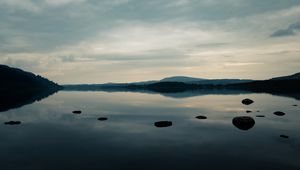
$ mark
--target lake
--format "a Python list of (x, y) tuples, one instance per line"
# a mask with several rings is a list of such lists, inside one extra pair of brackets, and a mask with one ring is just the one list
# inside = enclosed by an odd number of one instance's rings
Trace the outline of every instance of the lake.
[[(245, 169), (300, 170), (300, 101), (292, 98), (274, 96), (269, 94), (203, 95), (182, 98), (153, 94), (122, 92), (85, 92), (61, 91), (40, 101), (15, 109), (0, 113), (1, 124), (0, 129), (0, 170), (43, 170), (66, 169), (78, 170), (97, 169), (161, 169), (165, 170), (176, 169), (206, 169)], [(256, 124), (240, 125), (233, 123), (233, 119), (242, 116), (252, 117)], [(166, 127), (157, 127), (153, 124), (159, 121), (171, 121), (173, 125)], [(240, 101), (246, 98), (254, 100), (252, 105), (243, 105)], [(8, 121), (22, 121), (20, 125), (4, 125)], [(281, 116), (274, 115), (274, 111), (281, 111), (287, 114)], [(82, 114), (72, 114), (73, 110), (81, 110)], [(195, 116), (206, 116), (208, 119), (196, 119)], [(100, 116), (108, 119), (99, 122)], [(245, 113), (248, 109), (252, 113)], [(255, 117), (260, 115), (266, 117)]]

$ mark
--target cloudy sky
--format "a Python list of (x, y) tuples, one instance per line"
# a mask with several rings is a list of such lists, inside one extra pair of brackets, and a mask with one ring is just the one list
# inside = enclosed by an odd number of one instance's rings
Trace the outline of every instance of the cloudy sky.
[(300, 72), (300, 0), (0, 0), (0, 63), (19, 68), (36, 73), (62, 84), (81, 83), (128, 82), (163, 78), (168, 76), (181, 75), (205, 78), (244, 78), (261, 79)]

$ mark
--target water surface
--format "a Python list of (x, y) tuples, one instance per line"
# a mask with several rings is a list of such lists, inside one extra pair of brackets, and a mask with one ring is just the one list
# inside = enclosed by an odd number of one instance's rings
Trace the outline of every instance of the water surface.
[[(0, 113), (0, 133), (1, 137), (0, 144), (0, 165), (3, 170), (78, 169), (195, 169), (287, 169), (300, 169), (300, 101), (290, 98), (274, 96), (267, 94), (215, 95), (207, 95), (184, 98), (173, 98), (155, 94), (148, 94), (124, 92), (109, 93), (105, 92), (72, 92), (62, 91), (41, 101), (15, 109)], [(252, 117), (255, 122), (254, 126), (247, 130), (238, 129), (232, 122), (233, 118), (242, 116)], [(172, 126), (157, 128), (154, 123), (159, 121), (172, 121)], [(240, 102), (245, 98), (250, 98), (254, 100), (253, 104), (246, 106)], [(4, 125), (8, 121), (21, 121), (21, 125)], [(272, 113), (276, 111), (287, 113), (283, 116), (277, 116)], [(81, 110), (82, 114), (72, 114), (73, 110)], [(196, 119), (195, 116), (204, 116), (208, 119)], [(99, 122), (98, 118), (104, 118), (108, 119)], [(262, 114), (266, 117), (255, 117)], [(248, 109), (252, 113), (245, 113)], [(295, 104), (299, 106), (291, 106)]]

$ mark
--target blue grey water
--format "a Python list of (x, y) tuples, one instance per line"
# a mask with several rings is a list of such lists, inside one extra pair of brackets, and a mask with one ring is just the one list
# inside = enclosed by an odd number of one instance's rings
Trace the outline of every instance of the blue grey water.
[[(274, 96), (267, 94), (214, 95), (206, 95), (183, 98), (176, 98), (168, 97), (157, 94), (149, 94), (125, 92), (108, 93), (104, 92), (74, 92), (62, 91), (35, 103), (0, 113), (0, 166), (0, 170), (42, 170), (65, 169), (79, 170), (94, 169), (188, 169), (280, 169), (300, 169), (300, 101), (292, 98)], [(255, 125), (248, 130), (242, 130), (233, 125), (232, 119), (240, 116), (249, 116), (255, 120)], [(154, 127), (154, 122), (163, 120), (172, 121), (172, 126), (161, 128)], [(245, 98), (252, 98), (255, 102), (247, 107), (240, 102)], [(22, 121), (21, 125), (4, 125), (4, 121)], [(277, 116), (272, 113), (276, 111), (282, 111), (287, 114), (283, 116)], [(194, 118), (200, 115), (206, 116), (208, 119), (201, 120)], [(107, 121), (98, 121), (98, 117), (108, 117)], [(73, 114), (72, 110), (81, 110), (82, 114)], [(279, 136), (284, 134), (289, 138), (283, 138)], [(263, 115), (266, 117), (256, 117), (256, 115)], [(245, 112), (250, 109), (252, 113)]]

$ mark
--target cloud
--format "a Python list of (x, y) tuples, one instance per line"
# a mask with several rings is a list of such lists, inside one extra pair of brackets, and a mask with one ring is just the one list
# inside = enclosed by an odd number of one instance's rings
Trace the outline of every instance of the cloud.
[(299, 22), (289, 25), (289, 27), (285, 29), (282, 29), (278, 30), (271, 34), (271, 37), (281, 37), (288, 36), (292, 36), (297, 34), (297, 30), (298, 32), (300, 29), (300, 20)]
[(10, 8), (10, 10), (24, 10), (33, 12), (37, 12), (41, 10), (40, 9), (38, 5), (30, 0), (0, 0), (0, 5)]
[(44, 0), (44, 3), (51, 6), (61, 6), (66, 5), (72, 3), (82, 3), (86, 1), (87, 0)]
[[(67, 55), (93, 55), (124, 56), (142, 56), (150, 56), (154, 54), (163, 56), (166, 52), (173, 55), (174, 53), (181, 54), (190, 49), (197, 48), (207, 48), (216, 46), (225, 45), (235, 37), (229, 32), (225, 32), (221, 30), (212, 28), (208, 31), (200, 24), (192, 22), (169, 22), (153, 23), (149, 24), (144, 22), (131, 22), (121, 23), (107, 30), (103, 30), (94, 36), (92, 40), (83, 41), (79, 42), (75, 45), (66, 46), (61, 50)], [(220, 43), (220, 38), (223, 42)]]
[(271, 37), (279, 37), (290, 36), (295, 35), (295, 33), (293, 29), (280, 29), (282, 30), (278, 30), (273, 33), (272, 33)]
[[(271, 32), (280, 28), (276, 35), (296, 34), (300, 24), (295, 23), (300, 18), (300, 1), (294, 0), (289, 0), (274, 2), (274, 0), (222, 0), (114, 0), (0, 0), (0, 63), (18, 67), (40, 74), (60, 83), (104, 83), (110, 81), (135, 81), (160, 78), (171, 75), (184, 75), (213, 78), (235, 77), (240, 78), (265, 78), (277, 72), (283, 74), (299, 70), (299, 52), (294, 51), (298, 48), (299, 40), (293, 39), (276, 39), (268, 38)], [(279, 69), (273, 66), (279, 63), (283, 65)], [(295, 22), (283, 30), (283, 25), (288, 25)], [(288, 53), (279, 53), (283, 51), (288, 51)], [(241, 67), (245, 68), (241, 72)]]
[(101, 9), (99, 8), (104, 9), (112, 6), (116, 6), (124, 4), (129, 2), (132, 0), (99, 0), (101, 1), (95, 0), (0, 0), (0, 5), (2, 5), (3, 9), (8, 10), (12, 12), (16, 12), (25, 11), (35, 13), (42, 13), (50, 9), (56, 8), (67, 7), (74, 7), (76, 6), (83, 9), (87, 6), (89, 6), (89, 9), (94, 9), (96, 8)]
[(234, 63), (230, 62), (232, 63), (226, 63), (225, 61), (224, 65), (227, 66), (241, 66), (241, 67), (253, 65), (260, 65), (265, 63), (251, 62), (232, 62)]

